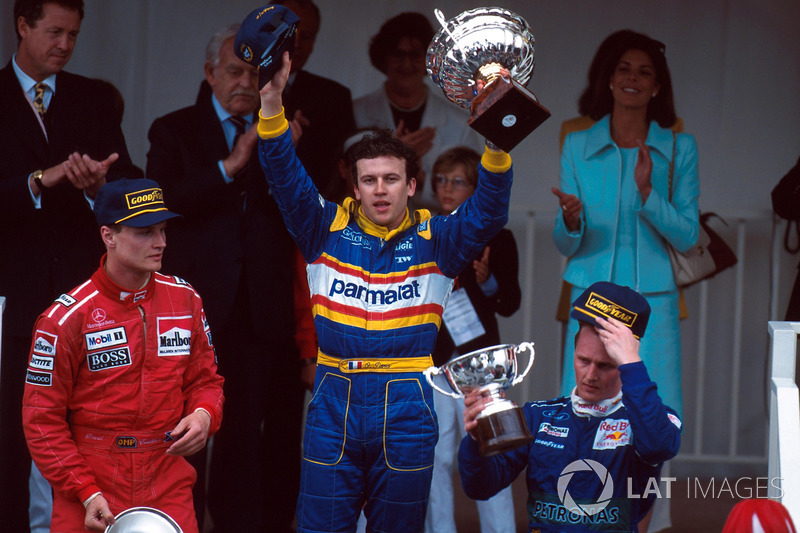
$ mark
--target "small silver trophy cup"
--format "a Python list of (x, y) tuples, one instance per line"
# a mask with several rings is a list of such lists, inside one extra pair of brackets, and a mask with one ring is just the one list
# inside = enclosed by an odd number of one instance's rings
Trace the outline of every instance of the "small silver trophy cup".
[[(456, 398), (463, 398), (466, 393), (476, 389), (489, 392), (492, 399), (478, 416), (477, 437), (481, 455), (490, 456), (516, 448), (533, 440), (524, 417), (523, 410), (512, 401), (505, 399), (500, 392), (521, 382), (531, 369), (534, 359), (533, 342), (524, 342), (518, 345), (508, 344), (492, 346), (455, 357), (440, 367), (430, 367), (424, 371), (427, 380), (438, 392)], [(528, 363), (523, 372), (519, 374), (518, 353), (529, 351)], [(447, 386), (450, 390), (444, 390), (439, 384)]]
[[(531, 78), (534, 70), (534, 37), (527, 22), (520, 16), (500, 7), (483, 7), (465, 11), (449, 21), (445, 21), (442, 12), (436, 8), (435, 14), (442, 27), (431, 41), (427, 53), (427, 71), (434, 83), (440, 86), (447, 98), (460, 106), (472, 110), (468, 124), (491, 142), (505, 151), (509, 151), (549, 117), (550, 113), (525, 86)], [(476, 85), (479, 80), (486, 82), (484, 87), (478, 94)], [(511, 79), (501, 76), (500, 69), (508, 69)]]

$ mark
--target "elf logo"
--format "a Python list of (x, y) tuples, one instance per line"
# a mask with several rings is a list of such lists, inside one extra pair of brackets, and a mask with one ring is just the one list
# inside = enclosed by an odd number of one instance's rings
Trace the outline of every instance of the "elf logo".
[(158, 320), (158, 356), (188, 356), (191, 351), (191, 338), (192, 316), (183, 316), (181, 317), (160, 317)]
[(94, 351), (127, 343), (127, 337), (125, 327), (116, 328), (85, 334), (85, 336), (87, 351)]
[(57, 335), (52, 334), (38, 329), (36, 332), (32, 351), (36, 354), (48, 356), (56, 356)]

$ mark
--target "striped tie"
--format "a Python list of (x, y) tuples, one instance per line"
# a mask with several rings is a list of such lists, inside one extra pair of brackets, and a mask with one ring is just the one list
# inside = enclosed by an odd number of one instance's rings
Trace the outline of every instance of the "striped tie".
[(236, 132), (232, 144), (231, 151), (235, 147), (241, 135), (245, 133), (246, 129), (246, 122), (244, 118), (236, 116), (230, 116), (229, 118), (230, 122), (235, 126)]
[(33, 102), (36, 109), (40, 116), (44, 117), (46, 110), (44, 103), (44, 95), (47, 88), (46, 84), (42, 82), (38, 82), (35, 86), (35, 96)]

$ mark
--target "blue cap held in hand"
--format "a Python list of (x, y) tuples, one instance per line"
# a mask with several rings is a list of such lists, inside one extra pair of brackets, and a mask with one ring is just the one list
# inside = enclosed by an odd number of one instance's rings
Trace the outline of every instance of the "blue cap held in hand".
[(294, 52), (295, 44), (295, 33), (300, 19), (295, 13), (282, 5), (269, 5), (257, 9), (250, 13), (243, 21), (234, 41), (234, 52), (241, 60), (258, 67), (259, 79), (259, 90), (272, 79), (274, 75), (281, 67), (282, 63), (281, 58), (284, 51), (289, 51), (290, 55)]

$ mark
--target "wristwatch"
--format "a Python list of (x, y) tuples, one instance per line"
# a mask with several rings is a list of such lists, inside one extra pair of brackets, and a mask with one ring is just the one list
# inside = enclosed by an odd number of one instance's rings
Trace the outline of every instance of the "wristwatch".
[(47, 189), (48, 187), (44, 185), (42, 181), (43, 175), (43, 171), (41, 170), (35, 170), (31, 175), (33, 179), (34, 182), (37, 186), (41, 190)]

